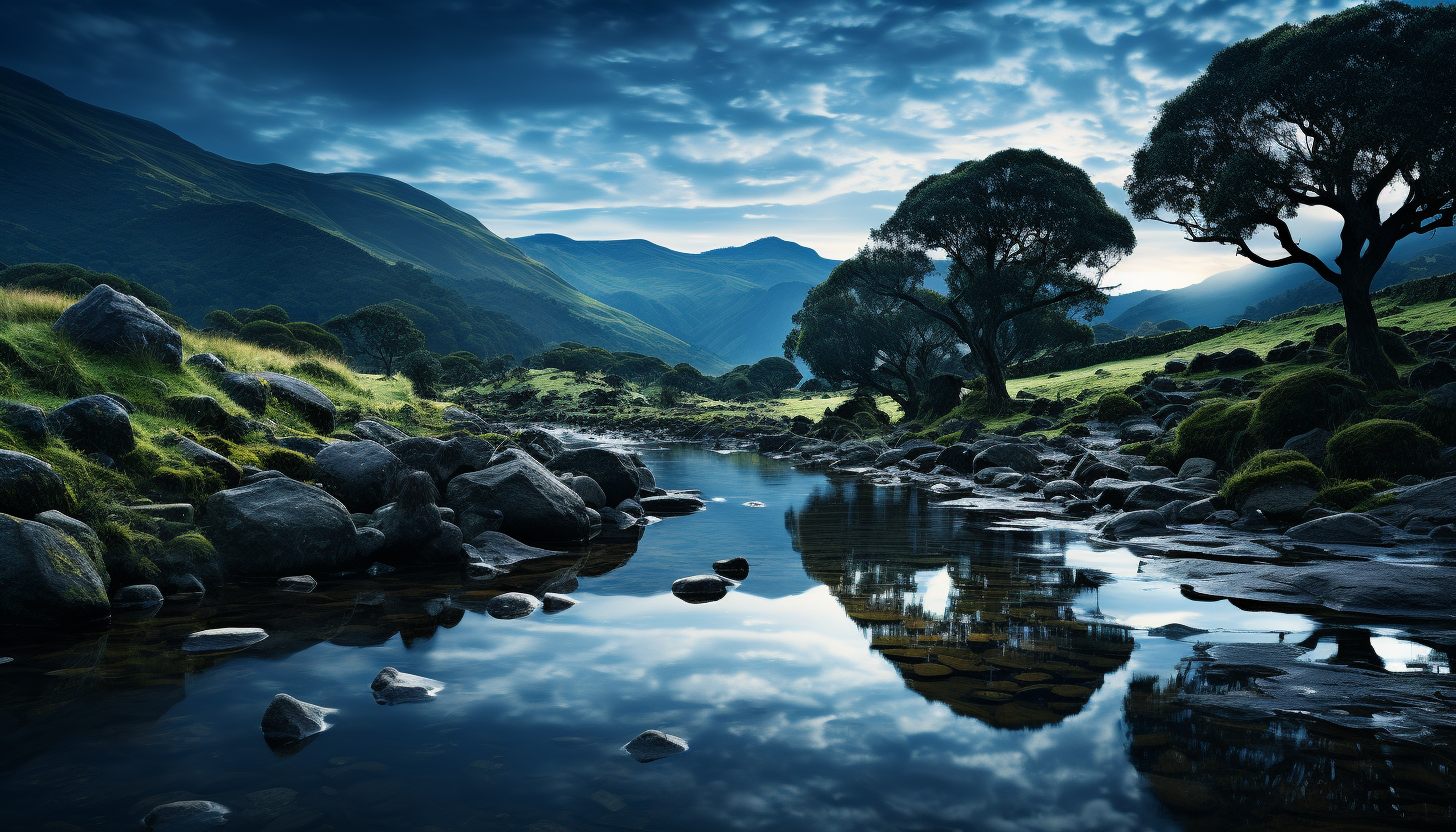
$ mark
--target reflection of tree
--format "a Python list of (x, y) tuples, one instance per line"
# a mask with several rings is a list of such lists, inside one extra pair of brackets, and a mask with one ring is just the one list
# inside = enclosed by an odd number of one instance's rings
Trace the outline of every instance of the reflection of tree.
[[(1125, 664), (1134, 644), (1126, 628), (1076, 618), (1070, 606), (1080, 591), (1101, 583), (1101, 575), (1064, 567), (1054, 555), (1036, 555), (1037, 546), (1031, 534), (977, 531), (959, 524), (963, 510), (933, 508), (922, 492), (874, 487), (860, 482), (835, 481), (808, 499), (801, 511), (788, 511), (785, 521), (807, 573), (830, 588), (851, 618), (871, 635), (871, 646), (897, 665), (910, 688), (961, 713), (998, 727), (1019, 728), (1051, 724), (1079, 711), (1108, 673)], [(952, 585), (946, 612), (924, 610), (916, 594), (916, 573), (947, 569)]]

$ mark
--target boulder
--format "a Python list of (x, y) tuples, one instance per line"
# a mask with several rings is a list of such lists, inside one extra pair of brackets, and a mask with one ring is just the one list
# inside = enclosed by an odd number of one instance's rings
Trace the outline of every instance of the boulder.
[(1312, 505), (1318, 493), (1316, 489), (1302, 483), (1288, 482), (1260, 488), (1251, 493), (1243, 502), (1242, 508), (1245, 514), (1256, 510), (1268, 518), (1296, 517), (1300, 515)]
[(177, 434), (170, 434), (160, 438), (160, 443), (172, 447), (192, 464), (212, 471), (218, 475), (226, 487), (234, 487), (240, 484), (242, 477), (242, 469), (227, 458), (196, 442)]
[(1203, 523), (1213, 514), (1223, 508), (1222, 499), (1212, 497), (1191, 502), (1190, 504), (1181, 508), (1178, 513), (1178, 523)]
[(520, 445), (539, 461), (544, 462), (553, 458), (566, 450), (564, 443), (558, 438), (546, 431), (538, 428), (528, 428), (519, 435), (518, 440)]
[(398, 499), (377, 509), (370, 517), (369, 526), (379, 530), (385, 536), (381, 551), (406, 555), (415, 562), (458, 562), (462, 549), (462, 534), (456, 526), (444, 521), (435, 502), (435, 489), (429, 474), (412, 470), (402, 478), (399, 489)]
[(295, 408), (304, 419), (319, 432), (324, 434), (331, 433), (335, 426), (335, 405), (328, 397), (308, 382), (286, 375), (268, 372), (254, 373), (255, 378), (265, 382), (269, 391), (274, 398)]
[(608, 505), (607, 498), (602, 488), (591, 477), (578, 475), (571, 478), (567, 483), (569, 487), (579, 495), (588, 507), (599, 511)]
[(92, 395), (76, 399), (52, 411), (47, 417), (47, 424), (51, 432), (58, 435), (76, 450), (101, 453), (116, 459), (133, 450), (136, 444), (131, 423), (126, 410), (113, 399), (104, 395)]
[(716, 574), (735, 581), (741, 581), (747, 577), (750, 569), (749, 562), (742, 556), (716, 561), (711, 565)]
[(411, 674), (403, 673), (392, 667), (385, 667), (377, 675), (371, 684), (371, 689), (376, 702), (382, 705), (391, 705), (427, 701), (445, 687), (444, 683), (424, 677)]
[(645, 763), (688, 751), (688, 743), (682, 738), (656, 730), (647, 730), (623, 746), (623, 750), (640, 763)]
[(1444, 360), (1434, 360), (1421, 365), (1411, 371), (1408, 377), (1408, 385), (1415, 389), (1424, 391), (1436, 389), (1447, 384), (1456, 383), (1456, 367)]
[(1062, 479), (1049, 482), (1044, 485), (1042, 491), (1043, 495), (1049, 498), (1060, 497), (1079, 499), (1085, 496), (1085, 488), (1074, 480)]
[(72, 342), (98, 352), (114, 354), (132, 352), (145, 353), (172, 367), (181, 367), (183, 354), (180, 334), (136, 297), (124, 294), (102, 283), (63, 312), (52, 327), (55, 331), (64, 333)]
[(99, 536), (89, 525), (80, 520), (71, 517), (57, 510), (48, 510), (36, 514), (33, 519), (57, 530), (78, 544), (91, 560), (104, 585), (110, 583), (106, 568), (104, 559), (106, 548)]
[(543, 611), (548, 614), (555, 614), (575, 606), (579, 603), (577, 600), (567, 595), (553, 592), (548, 592), (543, 595), (542, 599)]
[(49, 438), (50, 432), (45, 419), (45, 413), (41, 408), (28, 404), (17, 402), (0, 402), (0, 423), (21, 439), (34, 445), (44, 444)]
[(408, 439), (409, 435), (391, 425), (375, 420), (362, 420), (354, 425), (353, 432), (361, 438), (374, 441), (385, 446)]
[(278, 437), (273, 443), (279, 447), (299, 453), (309, 457), (314, 458), (332, 443), (313, 437), (292, 436), (290, 437)]
[(1167, 533), (1167, 529), (1163, 516), (1156, 510), (1139, 510), (1118, 515), (1107, 522), (1101, 530), (1104, 537), (1116, 540), (1125, 540), (1139, 537), (1154, 536)]
[(257, 378), (245, 374), (229, 372), (222, 372), (216, 379), (216, 386), (238, 405), (254, 416), (260, 416), (265, 412), (269, 397), (269, 387)]
[(1139, 465), (1132, 468), (1128, 473), (1128, 479), (1133, 480), (1150, 482), (1175, 477), (1170, 468), (1162, 466)]
[(706, 509), (706, 503), (701, 499), (695, 496), (684, 494), (668, 494), (664, 495), (642, 497), (638, 501), (646, 513), (655, 516), (676, 516), (694, 513)]
[(0, 449), (0, 512), (24, 519), (29, 519), (42, 512), (50, 510), (69, 510), (70, 500), (62, 481), (49, 464), (35, 457), (15, 451)]
[(1311, 462), (1317, 466), (1322, 465), (1326, 454), (1327, 445), (1332, 435), (1329, 431), (1319, 428), (1315, 428), (1311, 430), (1293, 437), (1286, 441), (1282, 446), (1284, 450), (1296, 451), (1304, 456)]
[(989, 447), (975, 455), (971, 468), (976, 471), (992, 467), (1007, 467), (1024, 474), (1040, 472), (1042, 466), (1033, 447), (1020, 444), (997, 444)]
[(143, 609), (158, 606), (164, 602), (163, 594), (157, 586), (149, 584), (142, 584), (123, 587), (111, 599), (112, 610)]
[(1379, 544), (1383, 538), (1380, 524), (1361, 514), (1349, 513), (1341, 513), (1314, 519), (1291, 528), (1285, 533), (1292, 539), (1314, 543), (1360, 543)]
[(1402, 528), (1418, 528), (1423, 532), (1437, 526), (1456, 522), (1456, 477), (1444, 477), (1405, 489), (1396, 494), (1394, 503), (1367, 512), (1370, 516)]
[(370, 439), (356, 442), (336, 442), (321, 450), (316, 458), (319, 483), (353, 512), (371, 512), (393, 499), (400, 475), (406, 470), (404, 464), (383, 445)]
[(204, 395), (168, 397), (167, 402), (170, 409), (189, 424), (209, 433), (221, 433), (228, 424), (229, 414), (213, 397)]
[(190, 800), (173, 802), (157, 806), (150, 811), (143, 820), (144, 827), (155, 832), (183, 832), (183, 830), (195, 830), (225, 824), (231, 811), (228, 807), (212, 801)]
[(0, 514), (0, 625), (75, 625), (107, 618), (111, 612), (105, 585), (88, 555), (77, 542), (47, 524)]
[[(974, 463), (978, 451), (969, 444), (963, 443), (957, 443), (938, 451), (936, 464), (944, 465), (962, 474), (970, 474), (975, 472)], [(937, 451), (938, 446), (930, 445), (911, 449), (907, 459), (912, 459), (918, 456)]]
[(1191, 503), (1205, 498), (1203, 493), (1175, 488), (1165, 485), (1150, 482), (1139, 486), (1130, 492), (1123, 501), (1122, 508), (1129, 511), (1134, 511), (1159, 508), (1173, 501), (1185, 500)]
[(482, 470), (490, 466), (496, 456), (496, 449), (490, 442), (474, 436), (456, 436), (444, 443), (438, 450), (432, 462), (432, 472), (443, 489), (455, 477), (461, 474)]
[[(322, 489), (280, 477), (214, 493), (208, 501), (202, 529), (217, 550), (229, 575), (290, 575), (304, 573), (327, 572), (368, 554), (383, 543), (383, 536), (375, 529), (356, 530), (346, 507)], [(359, 538), (377, 536), (377, 543)]]
[(406, 468), (427, 473), (433, 478), (437, 486), (444, 488), (435, 472), (434, 457), (446, 443), (434, 437), (410, 437), (386, 444), (387, 449), (398, 458)]
[(1165, 432), (1160, 426), (1150, 421), (1137, 421), (1121, 426), (1121, 438), (1124, 443), (1137, 443), (1154, 440), (1163, 436)]
[(196, 653), (228, 652), (247, 648), (268, 638), (268, 634), (260, 628), (219, 628), (192, 633), (184, 639), (182, 646), (183, 652)]
[(537, 462), (523, 457), (517, 457), (480, 471), (460, 475), (451, 480), (446, 493), (446, 504), (456, 512), (461, 528), (467, 538), (473, 538), (491, 522), (490, 511), (500, 511), (503, 516), (500, 529), (510, 536), (525, 540), (581, 540), (590, 533), (591, 524), (586, 505), (580, 496)]
[(558, 472), (569, 472), (590, 477), (601, 487), (608, 504), (614, 505), (637, 494), (640, 487), (640, 481), (636, 465), (626, 453), (600, 448), (580, 448), (561, 451), (549, 461), (548, 469)]
[(677, 579), (672, 586), (672, 593), (682, 599), (696, 602), (700, 600), (716, 600), (726, 595), (727, 590), (737, 585), (735, 581), (716, 574), (710, 575), (698, 575)]
[(196, 354), (186, 359), (185, 364), (189, 366), (193, 366), (206, 371), (217, 373), (227, 372), (227, 367), (225, 361), (215, 354), (209, 353)]
[(520, 563), (562, 556), (563, 552), (542, 549), (526, 545), (505, 534), (494, 531), (483, 531), (472, 538), (466, 548), (467, 555), (475, 562), (488, 564), (500, 570), (508, 570)]
[(1177, 475), (1180, 479), (1201, 478), (1208, 478), (1213, 476), (1217, 469), (1216, 463), (1212, 460), (1204, 458), (1194, 457), (1187, 460), (1181, 465)]
[(541, 607), (541, 601), (532, 595), (519, 592), (508, 592), (491, 598), (486, 605), (486, 612), (493, 617), (499, 619), (518, 619), (528, 616)]
[(261, 727), (265, 737), (277, 740), (300, 740), (321, 732), (330, 727), (324, 718), (329, 714), (335, 713), (336, 709), (326, 708), (301, 701), (287, 694), (279, 693), (271, 701), (261, 720)]
[(1250, 350), (1239, 346), (1224, 355), (1213, 360), (1213, 367), (1220, 372), (1234, 372), (1261, 366), (1265, 363), (1257, 354)]

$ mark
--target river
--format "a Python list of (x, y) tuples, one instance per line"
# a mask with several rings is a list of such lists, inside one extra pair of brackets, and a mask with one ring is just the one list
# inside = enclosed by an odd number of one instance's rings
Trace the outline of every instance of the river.
[[(668, 444), (636, 448), (665, 488), (700, 488), (709, 509), (573, 552), (543, 570), (480, 587), (449, 569), (338, 577), (303, 596), (262, 584), (230, 586), (195, 605), (167, 605), (153, 618), (118, 619), (104, 632), (56, 635), (11, 630), (1, 642), (0, 733), (0, 803), (9, 829), (127, 829), (162, 802), (205, 798), (231, 807), (227, 828), (241, 830), (595, 830), (1155, 830), (1353, 826), (1440, 827), (1451, 819), (1450, 768), (1442, 750), (1383, 746), (1282, 724), (1238, 725), (1183, 707), (1172, 696), (1197, 642), (1319, 642), (1311, 661), (1345, 661), (1353, 652), (1390, 670), (1445, 672), (1446, 657), (1383, 630), (1350, 631), (1288, 612), (1240, 610), (1228, 602), (1188, 598), (1175, 585), (1141, 577), (1137, 556), (1088, 542), (1086, 529), (991, 517), (935, 504), (924, 491), (832, 478), (755, 455)], [(258, 728), (264, 706), (279, 691), (335, 710), (330, 729), (295, 747), (269, 747)], [(479, 612), (494, 591), (548, 586), (570, 592), (580, 604), (559, 614), (500, 621)], [(688, 605), (668, 592), (674, 578), (709, 572), (712, 560), (742, 555), (753, 569), (742, 585), (718, 602)], [(224, 656), (187, 657), (177, 647), (186, 633), (217, 626), (262, 626), (271, 637), (248, 650)], [(385, 707), (374, 702), (369, 683), (385, 665), (446, 683), (432, 701)], [(686, 738), (689, 752), (641, 765), (619, 748), (646, 728)], [(1172, 622), (1212, 632), (1181, 641), (1145, 632)]]

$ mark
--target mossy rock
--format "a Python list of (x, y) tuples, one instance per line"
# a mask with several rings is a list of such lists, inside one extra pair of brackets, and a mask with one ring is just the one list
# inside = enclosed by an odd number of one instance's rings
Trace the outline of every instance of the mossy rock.
[(1124, 394), (1115, 392), (1102, 395), (1097, 401), (1096, 418), (1102, 421), (1118, 423), (1134, 416), (1141, 415), (1144, 411), (1143, 407), (1130, 397)]
[(1349, 511), (1368, 501), (1378, 493), (1393, 487), (1393, 483), (1380, 479), (1375, 480), (1348, 480), (1335, 483), (1322, 490), (1316, 499), (1319, 504), (1344, 511)]
[(959, 431), (946, 434), (936, 437), (932, 441), (936, 444), (948, 447), (961, 441), (962, 432)]
[[(1254, 444), (1246, 434), (1257, 404), (1251, 401), (1222, 399), (1213, 401), (1195, 410), (1178, 425), (1174, 446), (1174, 461), (1181, 462), (1194, 456), (1211, 459), (1232, 469), (1251, 454)], [(1174, 467), (1166, 461), (1158, 463)]]
[(1270, 387), (1260, 395), (1248, 427), (1249, 435), (1262, 447), (1278, 448), (1291, 438), (1317, 428), (1332, 430), (1369, 404), (1365, 385), (1347, 374), (1327, 368), (1311, 368), (1293, 374)]
[(1224, 484), (1220, 494), (1233, 505), (1242, 505), (1249, 496), (1262, 489), (1294, 483), (1305, 485), (1317, 491), (1323, 490), (1328, 482), (1324, 473), (1304, 456), (1294, 451), (1270, 450), (1257, 454), (1242, 465)]
[[(1396, 331), (1383, 328), (1378, 331), (1380, 344), (1387, 357), (1394, 363), (1415, 363), (1419, 358)], [(1347, 333), (1342, 332), (1331, 343), (1328, 349), (1334, 356), (1345, 357), (1348, 342)]]
[(1407, 475), (1428, 473), (1435, 463), (1441, 444), (1437, 438), (1413, 423), (1398, 420), (1372, 419), (1349, 426), (1334, 434), (1327, 444), (1326, 464), (1336, 476), (1354, 479), (1380, 479), (1395, 480)]

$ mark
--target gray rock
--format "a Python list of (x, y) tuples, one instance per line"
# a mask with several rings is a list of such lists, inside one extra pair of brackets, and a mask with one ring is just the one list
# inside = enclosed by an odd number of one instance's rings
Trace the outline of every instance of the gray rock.
[(711, 565), (716, 574), (734, 581), (742, 581), (748, 576), (750, 569), (749, 561), (742, 557), (735, 557), (727, 559), (716, 561)]
[(1363, 515), (1352, 513), (1342, 513), (1311, 520), (1289, 529), (1286, 533), (1292, 539), (1315, 543), (1379, 543), (1382, 539), (1381, 525)]
[[(208, 501), (202, 529), (217, 550), (229, 575), (285, 575), (327, 572), (372, 552), (367, 545), (383, 545), (383, 535), (375, 529), (356, 529), (345, 505), (318, 488), (285, 478), (269, 479), (213, 494)], [(361, 539), (377, 535), (378, 544)]]
[(376, 702), (382, 705), (392, 705), (428, 701), (445, 687), (444, 683), (424, 677), (411, 674), (403, 673), (392, 667), (384, 667), (370, 684)]
[(1421, 619), (1450, 622), (1456, 619), (1456, 607), (1451, 604), (1450, 587), (1456, 583), (1456, 567), (1382, 560), (1362, 561), (1321, 561), (1292, 564), (1243, 563), (1190, 559), (1160, 559), (1144, 565), (1152, 574), (1187, 585), (1202, 595), (1294, 607), (1319, 607), (1333, 612), (1387, 619)]
[(667, 495), (641, 497), (638, 501), (646, 513), (655, 516), (676, 516), (694, 513), (706, 509), (706, 503), (701, 499), (692, 495), (680, 494), (665, 494)]
[(140, 609), (154, 607), (162, 604), (164, 600), (161, 590), (157, 586), (149, 584), (143, 584), (124, 587), (117, 592), (111, 600), (113, 610), (130, 609)]
[(623, 750), (640, 763), (645, 763), (688, 751), (689, 744), (682, 738), (656, 730), (647, 730), (623, 746)]
[(600, 486), (606, 498), (606, 504), (614, 505), (625, 499), (634, 497), (640, 488), (640, 480), (635, 463), (626, 453), (600, 448), (581, 448), (562, 451), (552, 458), (548, 465), (550, 470), (558, 472), (569, 472), (589, 477)]
[(1192, 502), (1188, 505), (1181, 508), (1178, 514), (1178, 522), (1184, 524), (1205, 522), (1212, 514), (1220, 510), (1223, 502), (1217, 498), (1206, 498)]
[(1169, 502), (1156, 509), (1167, 524), (1177, 524), (1179, 522), (1179, 514), (1183, 508), (1191, 504), (1188, 500), (1179, 499)]
[(1204, 493), (1176, 488), (1162, 484), (1149, 482), (1138, 486), (1128, 493), (1121, 506), (1125, 510), (1131, 511), (1161, 508), (1171, 502), (1181, 500), (1191, 503), (1203, 499)]
[(178, 801), (157, 806), (150, 811), (143, 821), (145, 828), (157, 832), (181, 832), (223, 825), (227, 822), (227, 816), (232, 811), (227, 807), (216, 802), (197, 800), (193, 801)]
[(1230, 351), (1225, 355), (1213, 360), (1214, 368), (1221, 372), (1231, 372), (1258, 367), (1264, 364), (1263, 359), (1253, 352), (1245, 348), (1239, 347)]
[(309, 575), (299, 575), (279, 578), (276, 585), (284, 591), (302, 593), (311, 593), (317, 586), (317, 580)]
[(698, 575), (677, 579), (672, 586), (672, 591), (674, 595), (685, 599), (698, 598), (716, 599), (724, 596), (729, 589), (736, 585), (735, 581), (719, 575)]
[(473, 538), (488, 525), (492, 509), (504, 514), (500, 529), (512, 537), (529, 540), (581, 540), (589, 534), (591, 525), (586, 506), (581, 497), (538, 463), (528, 458), (518, 457), (479, 471), (460, 475), (451, 480), (446, 493), (446, 504), (456, 512), (466, 538)]
[(213, 397), (204, 395), (170, 396), (166, 402), (170, 409), (190, 425), (210, 433), (221, 433), (228, 423), (229, 414)]
[(1240, 520), (1238, 513), (1228, 509), (1222, 509), (1209, 514), (1203, 521), (1204, 524), (1229, 526)]
[(432, 462), (432, 471), (443, 489), (453, 478), (462, 474), (482, 470), (492, 465), (497, 453), (495, 448), (490, 442), (474, 436), (458, 436), (452, 438), (441, 446)]
[(0, 624), (29, 626), (81, 624), (106, 618), (110, 613), (105, 584), (89, 556), (77, 542), (47, 524), (0, 514)]
[(548, 592), (543, 595), (542, 600), (544, 612), (548, 614), (555, 614), (571, 608), (579, 603), (577, 600), (567, 595), (552, 592)]
[(76, 399), (52, 411), (47, 417), (47, 424), (51, 432), (57, 435), (73, 448), (83, 451), (98, 452), (114, 458), (123, 456), (135, 448), (135, 437), (127, 411), (113, 399), (104, 395), (92, 395)]
[(1329, 431), (1320, 428), (1316, 428), (1291, 438), (1284, 443), (1283, 449), (1297, 452), (1303, 455), (1316, 465), (1322, 465), (1325, 457), (1327, 444), (1332, 435)]
[(1049, 498), (1062, 497), (1077, 499), (1084, 498), (1086, 491), (1082, 485), (1073, 480), (1067, 479), (1061, 479), (1046, 483), (1042, 490), (1043, 495)]
[(1394, 503), (1367, 512), (1371, 516), (1402, 528), (1419, 527), (1426, 529), (1445, 524), (1456, 522), (1456, 477), (1445, 477), (1408, 488), (1396, 494)]
[(72, 342), (101, 353), (118, 354), (133, 352), (145, 353), (172, 367), (180, 367), (183, 355), (180, 334), (136, 297), (124, 294), (102, 283), (62, 313), (52, 328), (65, 334)]
[(35, 445), (43, 445), (49, 438), (49, 429), (45, 420), (45, 412), (40, 408), (26, 403), (8, 402), (0, 402), (0, 422), (25, 441)]
[(263, 372), (254, 374), (255, 378), (265, 382), (271, 395), (279, 401), (295, 408), (306, 421), (319, 432), (325, 434), (331, 433), (335, 426), (335, 405), (329, 398), (311, 384), (293, 377), (276, 373)]
[(1136, 422), (1122, 426), (1122, 440), (1126, 443), (1135, 443), (1154, 440), (1162, 437), (1165, 431), (1159, 425), (1149, 422)]
[(215, 380), (217, 387), (235, 403), (254, 416), (262, 416), (270, 399), (269, 387), (259, 379), (245, 374), (229, 372), (223, 372)]
[(168, 434), (159, 439), (160, 443), (173, 448), (193, 465), (215, 472), (227, 487), (234, 487), (240, 484), (242, 477), (241, 468), (224, 456), (192, 440), (177, 434)]
[(267, 479), (288, 478), (281, 471), (271, 470), (257, 471), (253, 473), (246, 473), (244, 477), (240, 480), (240, 485), (247, 485)]
[(1099, 507), (1096, 501), (1092, 500), (1073, 500), (1066, 503), (1063, 508), (1068, 515), (1075, 517), (1089, 517), (1097, 513)]
[(269, 634), (259, 628), (219, 628), (193, 633), (185, 638), (181, 650), (191, 653), (204, 653), (240, 650), (267, 639)]
[(427, 473), (435, 480), (437, 486), (443, 488), (443, 484), (437, 475), (434, 463), (435, 456), (446, 443), (434, 437), (410, 437), (389, 443), (386, 446), (406, 468)]
[(385, 446), (408, 439), (408, 434), (389, 424), (372, 419), (359, 421), (353, 427), (353, 432), (358, 436), (364, 439), (371, 440)]
[(1313, 504), (1318, 493), (1315, 489), (1301, 483), (1281, 483), (1256, 490), (1243, 501), (1242, 508), (1245, 513), (1257, 510), (1267, 517), (1274, 518), (1297, 516), (1301, 514)]
[(538, 428), (528, 428), (520, 433), (518, 440), (521, 446), (529, 452), (537, 460), (543, 462), (550, 460), (566, 450), (564, 443), (558, 438), (546, 431)]
[(503, 533), (492, 531), (485, 531), (475, 536), (466, 547), (466, 551), (472, 561), (487, 564), (501, 570), (508, 570), (523, 562), (559, 557), (565, 553), (533, 547), (520, 542)]
[(184, 362), (188, 365), (211, 372), (220, 373), (227, 371), (227, 366), (224, 360), (212, 353), (202, 353), (193, 355)]
[(486, 606), (486, 612), (493, 617), (499, 619), (518, 619), (528, 616), (541, 607), (541, 601), (532, 595), (519, 592), (507, 592), (490, 599)]
[(62, 481), (49, 464), (35, 457), (15, 451), (0, 449), (0, 513), (27, 519), (49, 510), (64, 511), (70, 509), (70, 501)]
[(380, 530), (385, 536), (384, 549), (399, 552), (409, 551), (415, 553), (439, 536), (445, 523), (435, 502), (436, 497), (433, 481), (429, 474), (421, 471), (410, 471), (400, 478), (397, 500), (375, 510), (370, 517), (369, 525)]
[(338, 710), (303, 702), (287, 694), (279, 693), (271, 701), (261, 720), (261, 727), (265, 737), (277, 740), (300, 740), (319, 733), (330, 727), (324, 718)]
[(97, 570), (103, 584), (108, 583), (109, 579), (104, 566), (105, 545), (95, 531), (86, 523), (55, 510), (48, 510), (35, 515), (34, 520), (56, 529), (76, 543), (86, 553)]
[(1030, 446), (1019, 444), (997, 444), (980, 451), (973, 459), (972, 468), (976, 471), (992, 467), (1007, 467), (1024, 474), (1037, 473), (1043, 469), (1034, 449)]
[(1155, 510), (1139, 510), (1118, 515), (1107, 522), (1102, 528), (1102, 535), (1110, 539), (1125, 540), (1140, 537), (1160, 535), (1168, 531), (1162, 515)]
[(1429, 536), (1432, 540), (1444, 542), (1449, 542), (1456, 541), (1456, 525), (1450, 524), (1445, 524), (1434, 528), (1430, 531)]
[(1128, 479), (1150, 482), (1174, 477), (1173, 471), (1165, 466), (1159, 466), (1139, 465), (1132, 468), (1128, 473)]
[(581, 497), (583, 501), (588, 507), (599, 511), (608, 505), (606, 495), (599, 485), (591, 477), (578, 475), (570, 478), (567, 485)]
[(406, 470), (402, 462), (378, 442), (366, 440), (355, 442), (337, 442), (322, 449), (316, 457), (319, 484), (352, 511), (372, 512), (393, 499), (400, 475)]

